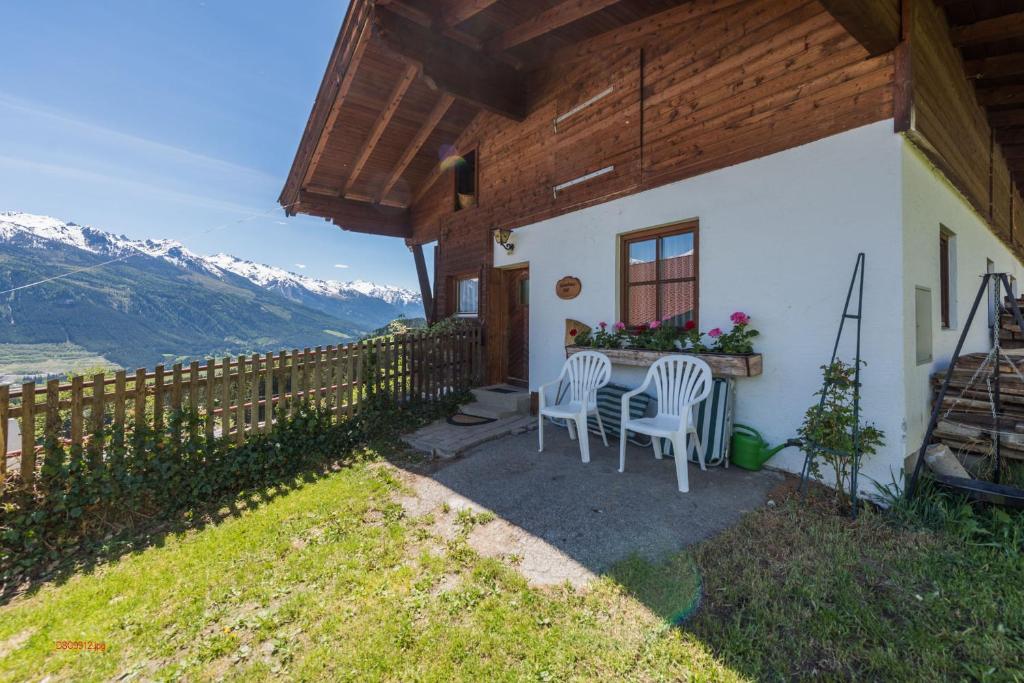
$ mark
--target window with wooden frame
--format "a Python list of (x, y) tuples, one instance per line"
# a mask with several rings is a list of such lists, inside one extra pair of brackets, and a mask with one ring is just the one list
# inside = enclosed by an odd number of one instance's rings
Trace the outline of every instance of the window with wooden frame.
[(454, 211), (475, 207), (478, 203), (477, 190), (477, 152), (474, 150), (467, 153), (457, 160), (454, 169)]
[(479, 306), (479, 277), (474, 275), (455, 278), (453, 287), (455, 304), (455, 314), (461, 316), (474, 316), (478, 314)]
[(696, 222), (689, 222), (623, 235), (621, 239), (621, 319), (629, 326), (646, 325), (655, 320), (674, 327), (684, 327), (689, 321), (698, 322), (698, 227)]

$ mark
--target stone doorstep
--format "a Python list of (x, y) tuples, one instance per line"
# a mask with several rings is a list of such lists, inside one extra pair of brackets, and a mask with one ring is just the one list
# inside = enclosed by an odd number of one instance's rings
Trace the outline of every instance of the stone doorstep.
[(413, 449), (443, 459), (451, 459), (480, 444), (506, 436), (536, 429), (536, 419), (526, 416), (500, 419), (495, 422), (475, 427), (460, 427), (448, 424), (443, 420), (436, 422), (413, 433), (403, 437), (403, 441)]
[[(472, 393), (477, 402), (465, 407), (467, 413), (489, 417), (505, 417), (515, 415), (525, 415), (529, 413), (530, 405), (530, 393), (524, 389), (503, 384), (473, 389)], [(509, 390), (507, 391), (494, 391), (494, 389)], [(472, 413), (474, 409), (478, 413)]]

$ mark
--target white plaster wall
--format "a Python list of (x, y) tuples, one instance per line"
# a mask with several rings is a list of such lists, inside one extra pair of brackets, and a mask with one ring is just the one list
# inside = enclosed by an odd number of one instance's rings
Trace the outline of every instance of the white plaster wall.
[[(887, 484), (899, 469), (904, 455), (905, 394), (902, 385), (905, 363), (903, 282), (901, 165), (902, 139), (893, 133), (892, 121), (883, 121), (784, 152), (602, 204), (514, 230), (515, 253), (494, 249), (497, 267), (529, 262), (531, 271), (530, 346), (530, 387), (554, 379), (564, 361), (564, 320), (570, 317), (593, 325), (602, 320), (612, 324), (618, 317), (618, 236), (623, 233), (695, 218), (700, 219), (700, 318), (702, 330), (727, 325), (730, 313), (740, 309), (753, 316), (753, 326), (762, 331), (756, 347), (765, 355), (765, 375), (738, 381), (737, 419), (758, 429), (774, 444), (793, 436), (820, 385), (820, 366), (828, 361), (857, 252), (867, 252), (863, 357), (868, 364), (863, 373), (865, 415), (888, 434), (888, 447), (863, 465), (863, 489), (872, 491), (871, 477)], [(555, 296), (555, 282), (566, 274), (580, 277), (583, 287), (580, 297), (566, 302)], [(803, 455), (791, 448), (774, 457), (770, 465), (799, 472)], [(635, 369), (617, 368), (613, 381), (638, 384), (642, 375)], [(853, 334), (840, 353), (851, 360)]]
[[(929, 375), (947, 368), (980, 284), (980, 276), (986, 273), (986, 259), (993, 260), (996, 270), (1012, 274), (1020, 281), (1023, 273), (1020, 263), (955, 189), (910, 142), (902, 140), (903, 213), (904, 295), (904, 363), (906, 370), (907, 433), (905, 447), (908, 453), (920, 447), (930, 414), (930, 398)], [(940, 225), (955, 233), (955, 288), (951, 293), (951, 309), (956, 311), (950, 330), (941, 328), (940, 303), (939, 239)], [(922, 365), (916, 363), (914, 290), (917, 285), (932, 289), (933, 361)], [(989, 351), (990, 346), (987, 303), (983, 301), (964, 347), (965, 352)]]

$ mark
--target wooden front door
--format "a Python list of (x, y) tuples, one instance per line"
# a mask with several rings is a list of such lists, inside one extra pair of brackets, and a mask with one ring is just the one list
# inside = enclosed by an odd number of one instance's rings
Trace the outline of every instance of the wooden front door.
[(505, 296), (507, 307), (506, 347), (507, 351), (507, 359), (506, 382), (515, 385), (527, 386), (529, 378), (529, 268), (522, 268), (506, 272), (504, 279), (506, 289)]

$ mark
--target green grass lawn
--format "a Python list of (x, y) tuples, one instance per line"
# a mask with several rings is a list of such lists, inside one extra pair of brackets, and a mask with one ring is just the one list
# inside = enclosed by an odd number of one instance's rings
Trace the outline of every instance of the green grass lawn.
[[(894, 529), (878, 515), (865, 515), (856, 523), (786, 504), (748, 515), (739, 526), (660, 567), (630, 559), (587, 590), (529, 588), (513, 568), (475, 554), (461, 536), (445, 543), (431, 537), (427, 520), (408, 518), (391, 497), (399, 486), (386, 467), (363, 462), (295, 489), (269, 490), (270, 501), (254, 504), (214, 526), (169, 537), (161, 544), (0, 607), (0, 680), (130, 680), (206, 679), (441, 680), (724, 680), (808, 677), (881, 679), (1020, 678), (1024, 659), (1024, 573), (1020, 558), (956, 542), (942, 535)], [(698, 616), (681, 629), (664, 620), (695, 593), (694, 561), (703, 573), (704, 602)], [(57, 639), (105, 642), (106, 652), (55, 651)], [(466, 532), (489, 516), (461, 519)]]

